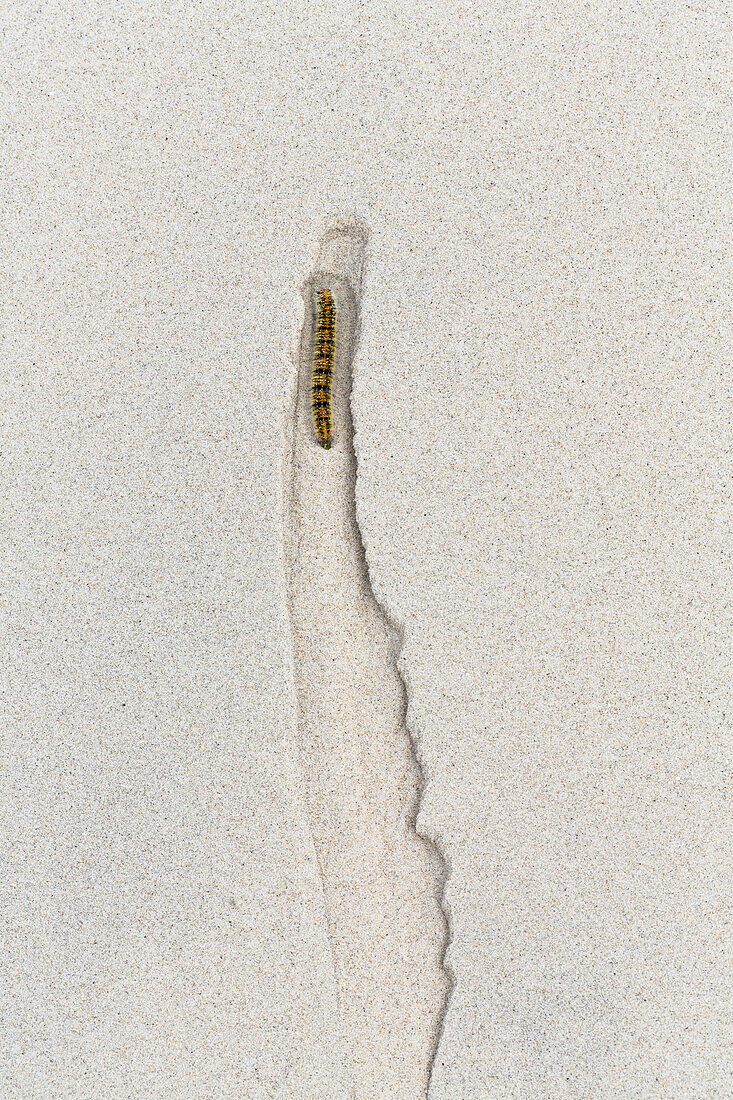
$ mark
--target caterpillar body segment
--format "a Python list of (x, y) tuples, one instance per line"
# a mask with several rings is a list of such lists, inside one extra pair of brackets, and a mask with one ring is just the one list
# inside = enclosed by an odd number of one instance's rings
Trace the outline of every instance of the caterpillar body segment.
[(330, 449), (332, 444), (333, 421), (331, 399), (335, 354), (336, 316), (336, 306), (333, 294), (327, 289), (318, 291), (316, 309), (316, 322), (314, 342), (311, 384), (311, 403), (315, 432), (321, 446), (325, 449)]

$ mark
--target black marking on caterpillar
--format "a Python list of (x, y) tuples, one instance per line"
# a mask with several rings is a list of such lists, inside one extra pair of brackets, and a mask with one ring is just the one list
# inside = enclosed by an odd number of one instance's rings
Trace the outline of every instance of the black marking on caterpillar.
[(335, 353), (336, 315), (336, 306), (331, 290), (323, 289), (318, 294), (311, 386), (311, 404), (316, 435), (321, 446), (325, 449), (330, 449), (332, 444), (332, 417), (331, 398)]

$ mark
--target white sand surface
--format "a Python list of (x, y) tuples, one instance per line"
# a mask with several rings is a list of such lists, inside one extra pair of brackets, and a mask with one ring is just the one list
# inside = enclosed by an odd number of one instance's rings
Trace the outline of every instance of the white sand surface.
[[(195, 307), (175, 303), (183, 288), (149, 257), (138, 294), (125, 281), (96, 283), (87, 254), (68, 253), (57, 260), (57, 284), (34, 290), (44, 260), (30, 234), (15, 242), (26, 293), (7, 320), (2, 370), (2, 676), (2, 885), (0, 889), (0, 1093), (5, 1097), (339, 1096), (336, 1038), (330, 1031), (336, 994), (315, 855), (293, 795), (286, 747), (293, 721), (282, 600), (279, 504), (279, 426), (253, 417), (257, 382), (243, 375), (239, 339), (205, 307), (206, 293), (194, 277), (187, 294), (203, 296)], [(51, 253), (55, 241), (49, 227), (40, 240)], [(148, 236), (148, 249), (165, 247)]]
[(295, 711), (286, 618), (281, 475), (290, 377), (303, 314), (299, 293), (324, 226), (342, 212), (359, 216), (371, 230), (353, 396), (359, 521), (375, 595), (405, 631), (402, 665), (426, 788), (417, 827), (437, 841), (447, 861), (453, 989), (435, 1062), (429, 1100), (577, 1097), (694, 1100), (732, 1094), (729, 941), (730, 629), (727, 338), (730, 85), (723, 76), (730, 21), (724, 3), (421, 5), (96, 2), (17, 3), (0, 8), (3, 71), (1, 577), (3, 843), (0, 1089), (9, 1097), (225, 1096), (348, 1097), (335, 1020), (336, 983), (316, 855), (295, 777)]

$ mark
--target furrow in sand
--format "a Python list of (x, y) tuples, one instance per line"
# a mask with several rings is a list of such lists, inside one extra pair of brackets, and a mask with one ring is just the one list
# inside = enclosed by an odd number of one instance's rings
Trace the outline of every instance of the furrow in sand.
[[(425, 1094), (449, 983), (442, 965), (447, 922), (439, 904), (445, 870), (433, 845), (417, 835), (413, 827), (421, 779), (406, 724), (407, 698), (396, 664), (400, 635), (373, 596), (355, 509), (356, 466), (350, 405), (351, 367), (357, 339), (364, 233), (356, 228), (336, 228), (323, 237), (315, 271), (304, 287), (305, 321), (300, 350), (287, 489), (288, 591), (298, 712), (298, 754), (303, 794), (321, 875), (339, 993), (340, 1031), (344, 1070), (355, 1100), (420, 1100)], [(332, 438), (327, 450), (312, 408), (313, 368), (322, 369), (323, 348), (318, 349), (319, 302), (323, 313), (324, 289), (332, 298), (335, 316), (330, 401)]]

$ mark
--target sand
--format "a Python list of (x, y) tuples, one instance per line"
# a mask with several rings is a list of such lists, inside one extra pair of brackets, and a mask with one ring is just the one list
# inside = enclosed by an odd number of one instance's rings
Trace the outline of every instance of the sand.
[[(413, 825), (419, 794), (419, 774), (407, 729), (404, 685), (397, 671), (400, 637), (374, 599), (355, 514), (356, 469), (350, 407), (351, 367), (358, 336), (358, 306), (361, 296), (360, 260), (367, 240), (357, 229), (328, 232), (321, 243), (315, 272), (304, 288), (305, 320), (298, 365), (292, 453), (286, 476), (289, 597), (293, 638), (293, 670), (299, 705), (297, 750), (307, 811), (321, 872), (338, 987), (342, 1058), (354, 1100), (376, 1096), (396, 1100), (425, 1095), (448, 985), (442, 963), (446, 924), (439, 903), (444, 869), (437, 851), (416, 837)], [(317, 294), (326, 287), (335, 305), (335, 356), (332, 395), (333, 442), (327, 450), (316, 439), (311, 412), (311, 374)]]
[[(339, 981), (303, 776), (286, 594), (283, 458), (291, 422), (292, 351), (302, 339), (302, 284), (314, 270), (321, 232), (341, 216), (358, 217), (370, 230), (352, 383), (357, 517), (374, 597), (403, 635), (399, 662), (422, 789), (416, 825), (445, 859), (451, 991), (434, 1062), (429, 1100), (572, 1097), (688, 1100), (733, 1094), (730, 1048), (730, 744), (729, 271), (728, 15), (724, 4), (625, 3), (580, 7), (525, 2), (487, 6), (166, 4), (6, 5), (0, 13), (6, 94), (2, 176), (2, 513), (0, 523), (2, 858), (0, 1091), (12, 1097), (233, 1096), (347, 1100), (350, 1090), (338, 1004)], [(432, 923), (404, 955), (431, 959)], [(381, 806), (399, 805), (405, 755)]]

